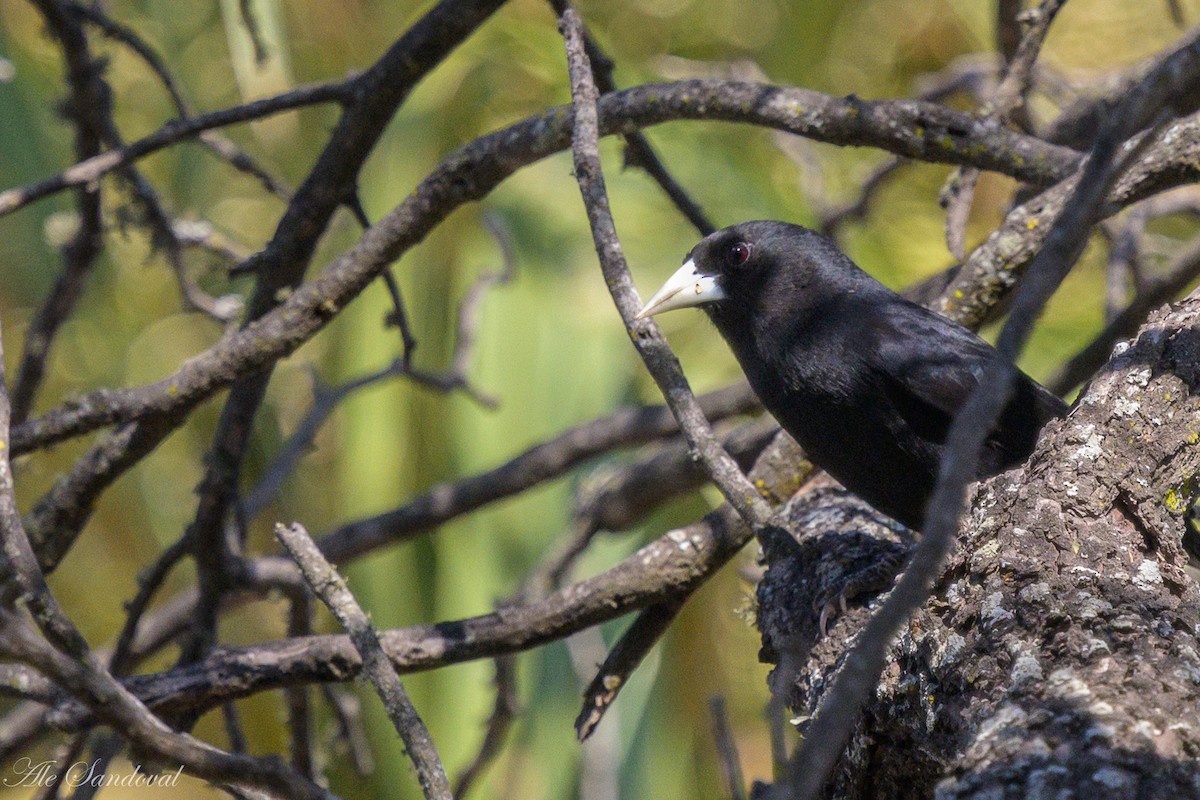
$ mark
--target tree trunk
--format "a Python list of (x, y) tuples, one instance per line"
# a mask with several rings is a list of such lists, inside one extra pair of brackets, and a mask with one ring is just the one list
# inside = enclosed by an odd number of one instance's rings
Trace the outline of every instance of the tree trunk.
[[(1049, 425), (1029, 463), (977, 486), (956, 547), (930, 599), (893, 645), (888, 667), (826, 792), (832, 797), (863, 798), (1200, 798), (1200, 710), (1197, 705), (1200, 682), (1200, 597), (1182, 546), (1200, 465), (1200, 300), (1198, 291), (1172, 309), (1162, 309), (1092, 382), (1067, 419)], [(769, 569), (758, 591), (765, 657), (779, 664), (771, 678), (800, 716), (812, 712), (872, 605), (850, 609), (820, 638), (817, 612), (843, 587), (861, 594), (904, 549), (903, 536), (842, 492), (826, 491), (792, 501), (799, 548), (767, 548)]]

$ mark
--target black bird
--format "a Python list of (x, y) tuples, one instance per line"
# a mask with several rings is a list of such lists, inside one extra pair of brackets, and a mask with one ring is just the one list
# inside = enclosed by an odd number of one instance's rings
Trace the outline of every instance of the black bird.
[[(969, 330), (898, 295), (861, 270), (827, 238), (801, 226), (775, 221), (745, 222), (710, 234), (691, 250), (683, 265), (637, 315), (639, 319), (672, 309), (702, 306), (732, 349), (762, 403), (805, 450), (813, 462), (880, 511), (911, 528), (920, 528), (935, 482), (950, 423), (976, 385), (994, 349)], [(976, 478), (992, 476), (1022, 462), (1030, 455), (1042, 426), (1068, 410), (1062, 400), (1020, 372), (1015, 393), (986, 441)]]

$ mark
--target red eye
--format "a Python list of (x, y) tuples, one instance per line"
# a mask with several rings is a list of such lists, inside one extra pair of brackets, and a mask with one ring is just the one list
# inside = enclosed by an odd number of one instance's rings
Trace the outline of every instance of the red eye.
[(728, 251), (728, 260), (731, 265), (736, 266), (742, 266), (749, 260), (751, 253), (751, 249), (748, 243), (740, 242), (730, 247)]

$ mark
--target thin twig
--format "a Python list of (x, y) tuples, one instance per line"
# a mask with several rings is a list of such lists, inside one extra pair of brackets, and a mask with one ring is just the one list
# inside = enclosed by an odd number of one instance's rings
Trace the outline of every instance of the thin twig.
[(348, 82), (340, 81), (299, 87), (281, 94), (229, 108), (195, 116), (185, 120), (173, 120), (166, 123), (153, 133), (118, 149), (105, 152), (82, 161), (56, 175), (26, 186), (0, 191), (0, 217), (65, 189), (92, 183), (109, 173), (174, 144), (194, 137), (204, 131), (251, 121), (298, 108), (327, 103), (345, 104), (349, 94)]
[[(692, 458), (686, 442), (680, 437), (652, 447), (629, 463), (602, 466), (584, 479), (576, 490), (572, 527), (578, 531), (564, 551), (548, 559), (539, 570), (552, 584), (562, 580), (570, 566), (595, 533), (601, 531), (615, 532), (628, 530), (669, 499), (698, 489), (708, 483), (707, 474)], [(721, 433), (722, 445), (744, 470), (750, 470), (759, 456), (776, 437), (779, 425), (767, 414), (759, 419)]]
[(981, 105), (986, 101), (986, 95), (992, 92), (1003, 68), (1003, 62), (992, 53), (972, 53), (956, 57), (937, 71), (916, 76), (912, 84), (916, 96), (923, 100), (942, 103), (961, 94)]
[(592, 680), (584, 690), (582, 708), (574, 723), (578, 740), (584, 741), (590, 737), (634, 671), (666, 632), (682, 608), (684, 598), (674, 598), (643, 610), (610, 651)]
[[(1009, 16), (1009, 12), (1016, 10), (1002, 5), (1000, 9), (999, 38), (1004, 45), (1005, 66), (1004, 75), (989, 101), (982, 110), (981, 117), (999, 126), (1014, 120), (1022, 129), (1029, 129), (1030, 123), (1025, 108), (1026, 97), (1034, 78), (1034, 67), (1050, 27), (1065, 0), (1043, 0), (1037, 8)], [(952, 173), (941, 193), (940, 202), (947, 209), (946, 238), (948, 249), (955, 259), (961, 261), (964, 254), (966, 230), (980, 170), (970, 167), (958, 167)], [(1025, 23), (1025, 28), (1015, 49), (1011, 53), (1006, 50), (1012, 28), (1019, 23)]]
[[(4, 716), (0, 729), (0, 760), (9, 763), (15, 757), (32, 747), (47, 734), (50, 725), (51, 711), (47, 704), (40, 701), (19, 704)], [(49, 683), (49, 679), (29, 667), (22, 667), (28, 672)], [(15, 657), (8, 648), (4, 648), (6, 657)]]
[(88, 767), (88, 780), (80, 783), (72, 794), (70, 800), (92, 800), (99, 792), (104, 783), (103, 777), (110, 768), (113, 761), (121, 754), (125, 747), (124, 743), (120, 736), (110, 731), (101, 731), (98, 736), (93, 736)]
[(510, 654), (494, 658), (495, 674), (493, 683), (496, 697), (491, 715), (488, 720), (483, 740), (475, 756), (460, 774), (454, 785), (453, 796), (458, 800), (464, 800), (483, 773), (498, 757), (520, 710), (516, 680), (516, 658)]
[(1066, 0), (1042, 0), (1038, 7), (1017, 16), (1027, 25), (1015, 51), (1006, 60), (1005, 73), (986, 112), (1003, 121), (1007, 119), (1024, 107), (1025, 99), (1034, 79), (1034, 68), (1051, 25)]
[(355, 771), (361, 776), (367, 776), (374, 771), (375, 765), (361, 712), (361, 704), (358, 697), (354, 692), (341, 689), (330, 683), (324, 682), (318, 685), (338, 725), (337, 737), (344, 743)]
[(187, 219), (176, 219), (173, 224), (174, 234), (182, 246), (197, 248), (214, 255), (221, 259), (228, 269), (248, 259), (251, 255), (248, 249), (216, 230), (212, 223), (207, 221)]
[[(1097, 134), (1116, 107), (1152, 73), (1161, 68), (1174, 54), (1179, 47), (1172, 46), (1138, 62), (1128, 69), (1099, 81), (1098, 89), (1078, 99), (1064, 110), (1051, 124), (1043, 136), (1044, 140), (1069, 146), (1080, 151), (1090, 150)], [(1186, 34), (1181, 41), (1185, 41), (1190, 37)]]
[[(129, 185), (134, 199), (141, 210), (141, 221), (148, 229), (152, 250), (162, 251), (168, 264), (174, 273), (186, 306), (203, 313), (222, 323), (229, 323), (241, 309), (240, 303), (223, 302), (204, 291), (189, 273), (183, 257), (184, 249), (183, 244), (176, 234), (174, 222), (163, 206), (153, 185), (132, 164), (119, 169), (118, 173)], [(120, 149), (124, 142), (113, 127), (105, 142), (113, 149)]]
[[(149, 43), (132, 29), (109, 16), (97, 5), (88, 5), (72, 1), (67, 7), (71, 12), (96, 27), (107, 37), (127, 47), (144, 62), (163, 85), (180, 118), (191, 118), (194, 113), (185, 99), (179, 85), (162, 58)], [(290, 196), (290, 192), (282, 181), (256, 162), (230, 139), (217, 131), (202, 131), (197, 137), (208, 149), (237, 169), (258, 179), (269, 192), (285, 199)]]
[[(312, 731), (313, 723), (309, 689), (303, 685), (286, 689), (285, 696), (287, 711), (287, 727), (290, 732), (291, 764), (298, 773), (311, 780), (317, 780)], [(288, 620), (287, 637), (294, 638), (312, 634), (313, 603), (311, 593), (298, 591), (288, 594)]]
[(391, 269), (386, 269), (380, 274), (385, 286), (393, 303), (393, 309), (386, 318), (385, 323), (397, 328), (401, 336), (402, 352), (399, 362), (405, 372), (412, 370), (412, 361), (418, 344), (417, 340), (412, 332), (401, 290), (397, 281)]
[(409, 698), (398, 675), (380, 641), (379, 635), (339, 574), (321, 554), (303, 526), (295, 522), (290, 526), (276, 525), (276, 537), (300, 569), (307, 583), (347, 631), (362, 660), (362, 672), (375, 688), (404, 744), (416, 770), (424, 795), (429, 799), (450, 800), (452, 796), (446, 775), (431, 736)]
[(842, 205), (828, 207), (822, 213), (817, 227), (827, 236), (834, 237), (847, 222), (864, 220), (869, 212), (870, 205), (879, 191), (884, 188), (908, 161), (898, 158), (889, 158), (870, 172), (861, 182), (861, 186), (857, 198)]
[(411, 332), (399, 287), (389, 269), (381, 273), (393, 302), (393, 311), (387, 321), (400, 329), (403, 354), (389, 366), (374, 373), (328, 388), (315, 386), (313, 405), (284, 445), (259, 483), (242, 501), (243, 513), (252, 518), (258, 515), (277, 494), (301, 457), (308, 451), (320, 428), (341, 402), (355, 392), (394, 377), (406, 377), (418, 384), (442, 392), (461, 391), (484, 407), (494, 410), (499, 402), (473, 386), (467, 376), (482, 302), (490, 288), (509, 283), (515, 275), (516, 257), (510, 238), (498, 220), (488, 214), (485, 223), (501, 247), (503, 267), (498, 271), (484, 273), (472, 284), (460, 304), (456, 324), (456, 337), (450, 368), (441, 372), (430, 372), (416, 368), (412, 362), (417, 342)]
[[(620, 800), (618, 778), (621, 755), (618, 726), (609, 726), (580, 747), (580, 761), (577, 771), (575, 795), (579, 800)], [(595, 628), (581, 631), (564, 642), (573, 671), (580, 685), (584, 685), (605, 653), (605, 639), (600, 630)]]
[(724, 698), (719, 695), (714, 695), (708, 700), (714, 741), (723, 778), (728, 789), (731, 800), (746, 800), (745, 785), (738, 752), (729, 721)]
[(1122, 224), (1101, 224), (1097, 230), (1108, 243), (1108, 257), (1105, 268), (1104, 322), (1109, 324), (1139, 291), (1144, 288), (1142, 243), (1146, 232), (1146, 217), (1133, 212)]
[[(656, 181), (683, 216), (694, 226), (701, 236), (706, 236), (716, 230), (715, 226), (682, 186), (672, 177), (643, 132), (634, 131), (625, 134), (626, 149), (625, 154), (626, 164), (640, 168)], [(590, 62), (598, 93), (609, 93), (617, 90), (614, 78), (615, 63), (604, 51), (585, 26), (582, 32), (585, 52)], [(551, 5), (557, 16), (561, 14), (567, 4), (563, 0), (551, 0)]]
[(981, 173), (976, 169), (968, 167), (957, 167), (950, 175), (939, 194), (939, 203), (946, 211), (945, 234), (947, 249), (956, 260), (961, 261), (965, 253), (966, 228), (969, 221), (975, 188)]
[(1085, 347), (1070, 359), (1045, 385), (1057, 394), (1065, 394), (1087, 379), (1108, 360), (1118, 341), (1133, 334), (1152, 311), (1175, 297), (1200, 276), (1200, 238), (1194, 238), (1172, 263), (1165, 276), (1138, 291), (1133, 300), (1105, 325), (1104, 329)]
[(73, 736), (67, 744), (58, 748), (50, 762), (54, 766), (53, 770), (41, 784), (41, 790), (34, 794), (35, 800), (57, 800), (60, 796), (60, 791), (66, 783), (64, 779), (76, 762), (86, 746), (91, 736), (90, 731)]
[(633, 321), (641, 305), (624, 258), (611, 215), (598, 150), (597, 94), (583, 41), (581, 19), (569, 5), (560, 14), (560, 27), (565, 40), (575, 114), (572, 142), (576, 178), (586, 207), (595, 245), (607, 286), (635, 346), (680, 424), (681, 429), (712, 479), (730, 504), (756, 529), (766, 526), (773, 515), (771, 509), (745, 477), (731, 457), (720, 447), (675, 358), (653, 320)]
[[(666, 406), (626, 409), (571, 429), (522, 453), (496, 468), (465, 478), (436, 485), (400, 508), (343, 526), (322, 538), (320, 544), (325, 555), (338, 563), (384, 545), (403, 541), (444, 522), (496, 500), (511, 496), (564, 473), (585, 460), (618, 448), (642, 444), (679, 431), (678, 424)], [(715, 420), (757, 409), (758, 401), (744, 383), (702, 396), (700, 408)]]
[[(94, 136), (112, 150), (120, 150), (125, 144), (112, 116), (111, 91), (89, 55), (87, 38), (80, 17), (75, 13), (73, 4), (59, 0), (36, 0), (36, 4), (69, 56), (75, 85), (86, 87), (86, 94), (75, 93), (72, 113), (81, 124), (86, 124)], [(227, 306), (208, 296), (188, 275), (182, 257), (182, 248), (175, 236), (172, 223), (150, 181), (132, 163), (117, 167), (118, 174), (129, 187), (143, 223), (149, 228), (152, 248), (164, 251), (168, 262), (176, 274), (186, 304), (222, 321), (228, 321), (220, 314)]]
[(252, 0), (239, 0), (239, 13), (251, 43), (257, 65), (262, 66), (270, 57), (254, 10), (252, 6)]
[(109, 669), (116, 675), (120, 676), (128, 673), (132, 667), (130, 655), (139, 624), (150, 603), (172, 569), (188, 552), (187, 542), (182, 537), (163, 552), (150, 568), (138, 577), (138, 593), (126, 606), (126, 617), (109, 662)]
[(221, 707), (221, 714), (225, 732), (229, 743), (229, 751), (236, 753), (245, 753), (248, 749), (248, 742), (244, 732), (237, 706), (234, 701), (225, 701)]
[[(1152, 197), (1139, 204), (1116, 220), (1101, 225), (1098, 230), (1106, 239), (1108, 247), (1108, 259), (1106, 270), (1105, 323), (1110, 323), (1139, 295), (1153, 288), (1153, 280), (1147, 273), (1147, 257), (1151, 255), (1169, 255), (1175, 258), (1175, 242), (1170, 239), (1168, 248), (1156, 253), (1154, 247), (1156, 237), (1147, 233), (1147, 227), (1152, 220), (1175, 214), (1187, 214), (1194, 218), (1200, 216), (1200, 197), (1193, 186)], [(1168, 266), (1164, 272), (1177, 273), (1176, 266)]]
[[(70, 240), (62, 247), (63, 267), (47, 297), (35, 314), (26, 333), (21, 359), (11, 396), (13, 422), (17, 425), (29, 416), (44, 376), (47, 361), (55, 335), (74, 309), (84, 290), (84, 284), (103, 245), (101, 186), (95, 184), (76, 187), (75, 201), (78, 212), (78, 224)], [(103, 76), (103, 63), (92, 57), (86, 36), (78, 27), (69, 25), (60, 5), (50, 2), (38, 2), (37, 7), (62, 47), (70, 96), (64, 108), (75, 129), (75, 156), (80, 162), (101, 153), (105, 130), (99, 119), (111, 114), (111, 92)]]

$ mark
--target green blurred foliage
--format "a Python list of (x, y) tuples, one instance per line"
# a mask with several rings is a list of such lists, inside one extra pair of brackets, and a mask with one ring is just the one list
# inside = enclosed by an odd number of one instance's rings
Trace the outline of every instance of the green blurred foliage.
[[(461, 209), (396, 265), (418, 339), (417, 363), (436, 370), (451, 356), (457, 304), (478, 274), (498, 267), (500, 252), (480, 222), (485, 209), (503, 218), (518, 252), (517, 280), (487, 297), (471, 372), (473, 382), (502, 401), (497, 411), (396, 381), (359, 393), (340, 407), (252, 534), (255, 552), (273, 551), (271, 524), (296, 519), (318, 534), (344, 521), (390, 509), (432, 484), (493, 466), (535, 442), (625, 403), (658, 400), (607, 298), (566, 154), (517, 173), (481, 204)], [(725, 695), (748, 777), (769, 778), (765, 675), (745, 609), (752, 589), (729, 567), (691, 601), (665, 642), (636, 674), (594, 741), (579, 748), (571, 730), (581, 688), (565, 644), (548, 646), (520, 657), (522, 715), (506, 752), (476, 796), (536, 799), (577, 797), (584, 758), (619, 797), (660, 799), (722, 796), (709, 729), (707, 697)], [(915, 80), (960, 55), (991, 50), (992, 5), (971, 0), (806, 0), (592, 0), (581, 11), (615, 61), (620, 85), (726, 70), (729, 62), (753, 63), (769, 80), (867, 97), (911, 96)], [(254, 0), (271, 58), (257, 66), (234, 1), (112, 0), (103, 6), (164, 53), (193, 107), (209, 110), (366, 67), (429, 5), (379, 0)], [(545, 2), (514, 0), (419, 86), (395, 119), (361, 175), (361, 198), (373, 219), (387, 212), (449, 151), (477, 136), (569, 99), (561, 42)], [(82, 304), (56, 343), (39, 409), (93, 387), (136, 385), (164, 376), (221, 335), (215, 322), (182, 310), (176, 283), (138, 225), (116, 225), (128, 197), (108, 179), (105, 204), (111, 230)], [(574, 480), (567, 479), (481, 511), (416, 542), (381, 552), (347, 567), (352, 585), (379, 625), (396, 626), (487, 613), (565, 531)], [(139, 569), (179, 535), (194, 513), (194, 491), (219, 407), (218, 397), (109, 492), (52, 585), (95, 644), (110, 642)], [(750, 218), (817, 219), (804, 188), (817, 185), (829, 205), (849, 199), (882, 155), (815, 144), (802, 164), (782, 153), (772, 133), (724, 123), (675, 123), (649, 131), (664, 160), (720, 225)], [(64, 95), (60, 52), (26, 1), (0, 0), (0, 56), (12, 62), (16, 77), (0, 84), (0, 189), (35, 181), (72, 163), (71, 131), (55, 110)], [(374, 371), (398, 355), (398, 336), (381, 325), (390, 301), (375, 284), (321, 335), (276, 369), (244, 477), (251, 486), (310, 405), (313, 374), (331, 383)], [(869, 220), (846, 229), (842, 243), (857, 261), (892, 286), (901, 287), (949, 266), (937, 196), (948, 167), (910, 166), (876, 199)], [(140, 163), (175, 216), (203, 220), (254, 250), (270, 237), (284, 205), (196, 145), (183, 144)], [(1066, 5), (1047, 43), (1046, 60), (1075, 80), (1127, 65), (1176, 38), (1165, 3), (1078, 1)], [(2, 220), (0, 296), (8, 367), (13, 370), (27, 323), (60, 266), (55, 246), (73, 226), (72, 197), (64, 193)], [(639, 286), (652, 291), (697, 238), (646, 175), (622, 169), (619, 145), (606, 141), (603, 150), (617, 223)], [(477, 662), (406, 680), (454, 775), (475, 752), (490, 710), (492, 665)], [(1049, 309), (1024, 366), (1041, 377), (1086, 341), (1103, 315), (1102, 252), (1091, 252)], [(293, 185), (303, 179), (337, 118), (334, 109), (318, 107), (231, 129), (227, 134)], [(378, 770), (366, 780), (351, 774), (342, 752), (331, 753), (331, 787), (343, 797), (419, 797), (408, 762), (373, 696), (363, 693)], [(165, 93), (134, 55), (96, 37), (116, 99), (116, 119), (128, 140), (152, 131), (173, 113)], [(698, 391), (737, 379), (737, 366), (700, 314), (676, 314), (661, 320)], [(687, 523), (718, 500), (710, 491), (657, 512), (639, 531), (602, 540), (583, 560), (578, 575), (599, 573), (669, 526)], [(253, 752), (286, 751), (281, 697), (269, 694), (239, 704)], [(223, 626), (224, 641), (243, 644), (284, 635), (282, 604), (274, 599), (240, 610)], [(28, 506), (82, 450), (74, 441), (17, 463), (22, 502)], [(1013, 187), (989, 175), (980, 184), (968, 238), (973, 246), (1001, 219)], [(323, 242), (314, 270), (347, 248), (359, 234), (351, 218), (341, 213)], [(228, 281), (203, 256), (191, 261), (210, 292), (247, 291), (247, 280)], [(197, 730), (224, 745), (222, 720), (210, 714)], [(168, 592), (184, 588), (193, 577), (186, 566), (169, 580)], [(334, 722), (321, 710), (318, 739), (330, 742)], [(1189, 20), (1200, 15), (1196, 0), (1182, 4)], [(603, 628), (611, 644), (624, 622)], [(212, 793), (191, 781), (187, 793)]]

